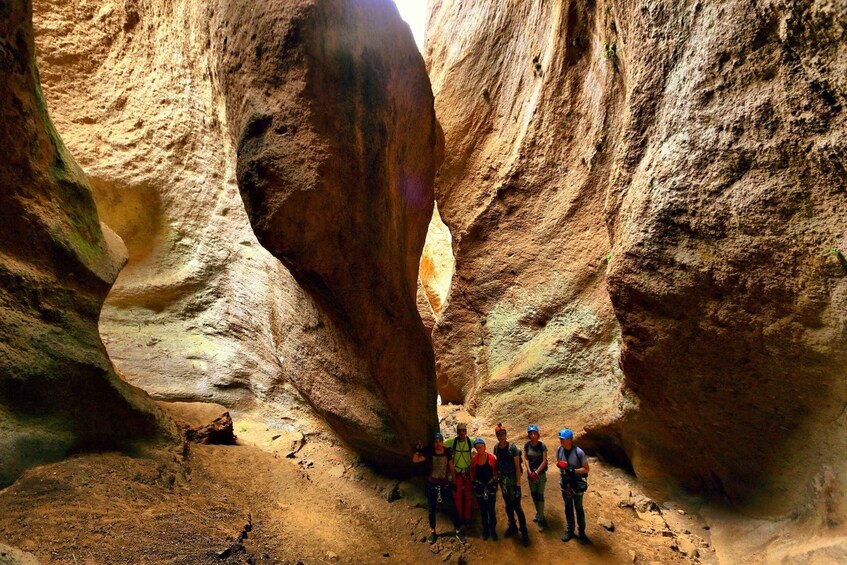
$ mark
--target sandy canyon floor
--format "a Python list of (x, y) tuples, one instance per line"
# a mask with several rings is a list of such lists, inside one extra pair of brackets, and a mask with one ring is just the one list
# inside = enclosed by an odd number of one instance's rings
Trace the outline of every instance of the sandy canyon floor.
[[(669, 501), (660, 506), (645, 496), (632, 476), (592, 458), (591, 488), (585, 498), (591, 544), (564, 543), (559, 539), (563, 529), (563, 505), (554, 476), (548, 481), (547, 502), (548, 530), (541, 532), (531, 523), (529, 548), (522, 547), (516, 538), (482, 542), (477, 516), (466, 530), (468, 543), (462, 546), (452, 535), (448, 517), (439, 516), (439, 540), (431, 545), (424, 540), (429, 533), (420, 480), (398, 481), (375, 474), (328, 432), (283, 431), (257, 418), (235, 420), (237, 445), (190, 445), (182, 451), (162, 450), (133, 455), (114, 453), (87, 454), (30, 470), (22, 479), (0, 492), (0, 542), (17, 549), (17, 562), (10, 548), (0, 546), (0, 563), (26, 562), (23, 554), (44, 563), (100, 564), (105, 563), (417, 563), (556, 562), (599, 563), (704, 563), (730, 562), (739, 545), (733, 541), (739, 523), (726, 516), (708, 521), (689, 505), (687, 510)], [(773, 536), (773, 529), (756, 528), (746, 519), (745, 540), (761, 539), (763, 533)], [(502, 536), (506, 522), (501, 499), (498, 503), (498, 530)], [(534, 514), (531, 501), (525, 498), (522, 505), (529, 519)], [(442, 407), (442, 420), (454, 418), (455, 409)]]

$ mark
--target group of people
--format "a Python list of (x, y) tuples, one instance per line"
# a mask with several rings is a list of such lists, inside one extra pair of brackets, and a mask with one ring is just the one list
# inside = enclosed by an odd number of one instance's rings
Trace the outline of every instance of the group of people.
[[(481, 514), (483, 540), (498, 540), (495, 509), (498, 490), (502, 493), (508, 524), (503, 537), (512, 537), (519, 532), (524, 546), (530, 545), (525, 515), (521, 506), (522, 490), (522, 477), (525, 471), (536, 514), (534, 520), (542, 531), (547, 527), (544, 510), (548, 465), (547, 446), (541, 441), (538, 426), (530, 425), (527, 430), (527, 439), (522, 452), (514, 443), (509, 442), (506, 428), (500, 423), (495, 429), (497, 441), (490, 454), (484, 439), (467, 437), (467, 424), (459, 423), (456, 437), (446, 442), (440, 433), (435, 434), (431, 445), (425, 447), (419, 441), (412, 459), (414, 463), (429, 463), (429, 471), (425, 486), (431, 532), (429, 539), (430, 543), (436, 542), (436, 510), (443, 505), (451, 516), (455, 529), (455, 535), (463, 543), (467, 542), (462, 528), (471, 520), (471, 496), (475, 498)], [(561, 539), (566, 542), (576, 537), (580, 542), (587, 543), (583, 497), (588, 485), (589, 463), (583, 450), (574, 445), (572, 430), (565, 428), (558, 433), (560, 444), (556, 451), (556, 467), (560, 473), (560, 486), (565, 505), (566, 529)]]

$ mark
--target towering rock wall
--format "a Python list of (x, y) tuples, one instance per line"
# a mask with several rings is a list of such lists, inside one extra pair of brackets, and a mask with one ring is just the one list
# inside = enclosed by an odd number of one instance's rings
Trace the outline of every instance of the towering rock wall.
[(602, 212), (611, 160), (594, 146), (616, 125), (615, 102), (603, 94), (619, 90), (620, 78), (612, 66), (588, 58), (568, 64), (563, 58), (576, 33), (568, 33), (568, 7), (558, 2), (435, 2), (427, 34), (426, 56), (436, 99), (436, 111), (445, 134), (445, 159), (436, 184), (438, 207), (454, 238), (456, 265), (447, 305), (434, 330), (439, 392), (446, 401), (465, 400), (479, 415), (523, 425), (535, 421), (548, 432), (566, 425), (581, 429), (592, 420), (607, 421), (616, 413), (615, 400), (621, 376), (617, 363), (621, 337), (606, 287), (607, 254), (612, 248)]
[[(274, 409), (282, 418), (308, 418), (304, 398), (356, 447), (391, 469), (404, 465), (410, 445), (434, 424), (434, 363), (414, 302), (417, 264), (432, 206), (432, 180), (437, 156), (432, 97), (423, 62), (391, 2), (287, 1), (256, 9), (254, 3), (127, 0), (109, 2), (38, 0), (36, 6), (40, 61), (49, 105), (92, 181), (102, 216), (127, 242), (130, 259), (107, 302), (100, 325), (110, 353), (126, 378), (161, 398), (214, 401), (242, 409)], [(238, 191), (239, 183), (250, 214), (249, 220)]]
[(147, 395), (121, 381), (113, 369), (98, 335), (97, 320), (104, 300), (127, 256), (120, 238), (100, 223), (87, 179), (61, 141), (47, 113), (36, 70), (31, 3), (26, 1), (0, 3), (0, 145), (4, 152), (0, 164), (0, 488), (8, 483), (27, 467), (63, 457), (70, 449), (117, 447), (143, 437), (154, 437), (166, 421)]
[[(440, 210), (455, 239), (457, 268), (446, 311), (434, 330), (440, 387), (458, 396), (470, 396), (485, 416), (496, 417), (520, 386), (532, 388), (516, 410), (589, 426), (586, 440), (620, 445), (641, 477), (725, 495), (732, 501), (766, 513), (784, 512), (810, 500), (815, 485), (830, 514), (843, 516), (844, 461), (840, 453), (847, 437), (847, 274), (845, 106), (847, 99), (847, 9), (839, 3), (791, 1), (763, 2), (509, 2), (445, 0), (433, 3), (426, 54), (445, 137), (447, 160), (435, 187)], [(568, 320), (573, 333), (564, 335), (557, 320)], [(468, 346), (477, 354), (469, 361), (461, 355)], [(618, 365), (623, 371), (623, 386), (617, 390)], [(543, 341), (552, 328), (561, 338)], [(584, 367), (560, 362), (580, 358)]]

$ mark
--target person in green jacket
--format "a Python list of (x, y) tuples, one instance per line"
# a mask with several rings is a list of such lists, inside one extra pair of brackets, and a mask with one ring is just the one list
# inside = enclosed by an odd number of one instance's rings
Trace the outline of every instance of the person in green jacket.
[(448, 441), (445, 445), (451, 449), (453, 457), (453, 462), (455, 473), (455, 488), (454, 497), (455, 505), (459, 518), (465, 523), (469, 522), (471, 515), (471, 504), (472, 484), (470, 476), (471, 463), (473, 456), (473, 439), (467, 436), (467, 424), (460, 422), (457, 426), (457, 436)]

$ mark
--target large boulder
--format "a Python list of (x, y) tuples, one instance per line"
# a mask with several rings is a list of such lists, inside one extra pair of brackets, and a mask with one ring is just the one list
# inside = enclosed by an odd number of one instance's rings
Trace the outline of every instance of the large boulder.
[(250, 221), (262, 245), (279, 258), (328, 319), (326, 327), (350, 352), (355, 364), (322, 374), (300, 373), (293, 381), (319, 411), (363, 454), (387, 469), (407, 465), (411, 445), (435, 430), (434, 356), (416, 306), (419, 260), (433, 209), (433, 187), (439, 140), (429, 79), (409, 29), (390, 0), (279, 2), (260, 11), (248, 10), (243, 2), (228, 2), (219, 16), (221, 24), (213, 40), (220, 61), (217, 78), (227, 104), (227, 121), (236, 141), (238, 182)]
[(35, 64), (31, 5), (28, 0), (0, 3), (0, 145), (4, 150), (0, 166), (0, 369), (0, 486), (7, 484), (29, 466), (61, 458), (73, 449), (120, 447), (142, 438), (157, 436), (161, 425), (169, 429), (166, 419), (145, 393), (122, 382), (111, 364), (98, 334), (97, 321), (104, 300), (127, 256), (120, 239), (100, 222), (86, 178), (59, 138), (45, 107)]
[(818, 493), (842, 516), (846, 470), (840, 447), (847, 441), (847, 274), (845, 104), (847, 100), (847, 11), (837, 2), (778, 1), (755, 6), (745, 2), (503, 2), (445, 0), (433, 4), (426, 53), (448, 157), (435, 187), (439, 208), (456, 241), (456, 272), (447, 307), (434, 330), (440, 392), (445, 396), (468, 400), (483, 416), (495, 418), (507, 410), (589, 429), (583, 440), (633, 466), (641, 478), (720, 495), (756, 511), (772, 514), (798, 508)]

